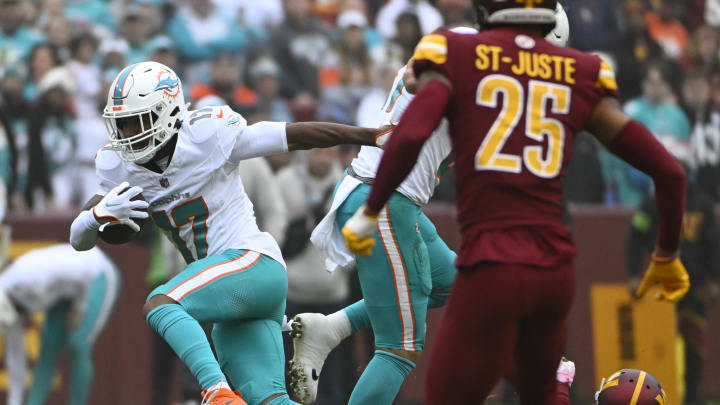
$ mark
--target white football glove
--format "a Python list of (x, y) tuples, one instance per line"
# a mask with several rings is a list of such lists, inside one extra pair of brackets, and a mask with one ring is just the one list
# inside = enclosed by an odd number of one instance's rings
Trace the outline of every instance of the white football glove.
[(101, 224), (100, 232), (107, 226), (124, 224), (129, 226), (136, 232), (141, 229), (131, 218), (147, 218), (149, 214), (145, 211), (148, 207), (148, 202), (141, 200), (130, 201), (131, 199), (142, 192), (142, 188), (136, 186), (129, 188), (126, 192), (121, 192), (129, 187), (129, 182), (123, 182), (108, 192), (98, 204), (93, 209), (93, 213), (96, 220)]
[(365, 212), (365, 205), (362, 205), (356, 212), (346, 223), (342, 229), (342, 233), (346, 244), (351, 252), (358, 255), (365, 256), (370, 255), (375, 242), (373, 236), (377, 226), (378, 215), (372, 216)]
[(387, 124), (377, 130), (380, 132), (375, 136), (375, 143), (376, 147), (383, 149), (386, 145), (392, 133), (396, 126), (391, 124)]

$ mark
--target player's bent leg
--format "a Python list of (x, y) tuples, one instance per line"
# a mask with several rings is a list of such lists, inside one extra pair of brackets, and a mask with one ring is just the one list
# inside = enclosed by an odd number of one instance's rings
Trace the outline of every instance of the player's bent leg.
[(517, 336), (517, 330), (522, 292), (515, 289), (516, 275), (512, 270), (499, 265), (487, 264), (459, 272), (450, 294), (445, 313), (431, 349), (430, 362), (425, 387), (425, 401), (431, 404), (461, 404), (482, 402), (505, 373), (511, 364)]
[(515, 354), (515, 365), (517, 372), (517, 388), (521, 404), (526, 405), (560, 405), (562, 401), (557, 392), (558, 385), (557, 378), (558, 366), (565, 348), (567, 329), (567, 318), (574, 294), (574, 273), (571, 264), (565, 264), (553, 269), (538, 270), (529, 268), (525, 272), (525, 282), (534, 288), (525, 297), (537, 309), (521, 320), (519, 327), (519, 336)]
[(28, 393), (27, 402), (28, 405), (41, 405), (45, 403), (46, 399), (50, 392), (52, 380), (57, 366), (62, 349), (66, 342), (66, 331), (65, 327), (70, 309), (70, 302), (64, 301), (56, 304), (47, 311), (42, 331), (41, 346), (40, 356), (34, 367), (32, 384)]
[(225, 282), (216, 286), (211, 293), (228, 297), (226, 304), (235, 315), (236, 319), (222, 320), (214, 324), (212, 335), (221, 368), (234, 387), (241, 392), (246, 402), (252, 405), (275, 403), (295, 403), (288, 402), (285, 385), (285, 360), (281, 334), (281, 329), (284, 312), (287, 287), (287, 274), (282, 264), (267, 256), (261, 256), (253, 265), (245, 270), (228, 275)]
[(76, 323), (68, 337), (67, 345), (71, 355), (71, 370), (69, 404), (74, 405), (83, 405), (87, 403), (93, 375), (92, 349), (99, 335), (110, 317), (121, 288), (121, 281), (119, 273), (115, 268), (107, 268), (97, 276), (90, 286), (88, 293), (88, 300), (82, 319), (75, 320)]
[[(214, 255), (191, 263), (179, 274), (165, 284), (160, 286), (151, 292), (144, 308), (148, 324), (165, 339), (199, 382), (203, 390), (217, 390), (225, 392), (229, 387), (217, 361), (213, 354), (208, 340), (199, 322), (214, 322), (239, 319), (255, 310), (254, 304), (255, 296), (248, 291), (253, 287), (240, 283), (230, 287), (228, 284), (237, 282), (238, 276), (253, 272), (253, 266), (263, 257), (260, 253), (244, 250), (229, 250), (218, 255)], [(287, 287), (285, 278), (285, 284), (275, 288), (283, 297)]]
[(286, 393), (284, 373), (285, 373), (284, 363), (285, 359), (281, 335), (281, 317), (273, 319), (251, 319), (215, 323), (212, 334), (212, 338), (216, 348), (220, 365), (236, 389), (243, 393), (243, 398), (249, 405), (282, 404), (296, 404), (290, 401)]
[(403, 357), (385, 350), (378, 349), (358, 381), (353, 391), (349, 400), (348, 405), (372, 404), (391, 404), (395, 398), (404, 380), (415, 367), (415, 363)]
[(430, 294), (428, 305), (429, 308), (435, 308), (442, 307), (447, 300), (454, 280), (457, 274), (457, 270), (455, 264), (457, 254), (449, 248), (444, 241), (438, 234), (434, 225), (424, 213), (420, 214), (418, 221), (421, 235), (427, 247), (429, 259), (432, 282), (432, 290)]
[[(432, 285), (427, 248), (421, 236), (418, 221), (421, 212), (420, 207), (399, 193), (395, 193), (379, 216), (378, 231), (374, 236), (377, 244), (371, 255), (356, 258), (358, 273), (364, 298), (364, 304), (375, 335), (376, 353), (355, 387), (349, 403), (353, 405), (358, 403), (391, 404), (405, 377), (414, 367), (414, 362), (402, 356), (382, 349), (398, 350), (400, 354), (423, 351), (425, 336), (425, 322), (429, 296)], [(337, 215), (338, 226), (342, 226), (365, 200), (370, 189), (368, 185), (359, 185), (339, 209)]]

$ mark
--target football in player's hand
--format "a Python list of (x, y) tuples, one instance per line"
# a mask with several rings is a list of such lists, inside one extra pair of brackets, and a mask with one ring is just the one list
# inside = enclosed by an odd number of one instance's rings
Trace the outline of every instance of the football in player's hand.
[[(109, 224), (104, 227), (103, 230), (98, 232), (99, 238), (105, 242), (111, 244), (124, 244), (134, 239), (142, 230), (150, 218), (133, 218), (132, 220), (140, 227), (140, 231), (136, 232), (128, 225), (120, 223), (116, 224)], [(141, 193), (130, 199), (133, 200), (145, 200)], [(123, 191), (123, 193), (128, 190), (127, 189)]]

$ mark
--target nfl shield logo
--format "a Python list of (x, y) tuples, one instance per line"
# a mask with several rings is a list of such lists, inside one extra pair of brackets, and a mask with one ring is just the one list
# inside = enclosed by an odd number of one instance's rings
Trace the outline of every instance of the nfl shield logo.
[(164, 188), (168, 188), (170, 185), (169, 181), (167, 178), (163, 177), (159, 180), (161, 186)]

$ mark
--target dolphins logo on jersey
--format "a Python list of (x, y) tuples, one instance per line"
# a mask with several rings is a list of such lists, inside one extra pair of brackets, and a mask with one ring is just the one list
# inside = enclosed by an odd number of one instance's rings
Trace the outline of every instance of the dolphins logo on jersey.
[(180, 89), (179, 84), (179, 80), (168, 70), (163, 69), (158, 74), (158, 82), (153, 91), (158, 91), (162, 90), (164, 94), (170, 97), (176, 97), (179, 93)]
[(227, 126), (239, 126), (240, 120), (240, 116), (236, 114), (233, 114), (229, 119), (227, 123)]

